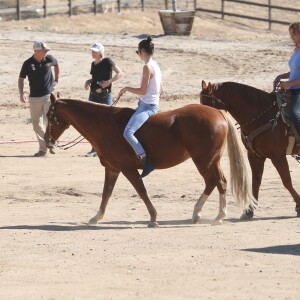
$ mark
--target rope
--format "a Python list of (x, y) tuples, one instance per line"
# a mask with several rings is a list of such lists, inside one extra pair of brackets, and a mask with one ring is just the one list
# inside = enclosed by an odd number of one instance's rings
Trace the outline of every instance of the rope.
[(119, 95), (117, 99), (112, 103), (112, 106), (115, 106), (118, 102), (121, 96)]
[[(35, 140), (22, 140), (16, 141), (12, 140), (10, 141), (0, 141), (0, 145), (3, 144), (21, 144), (32, 143), (36, 143), (39, 141)], [(67, 142), (69, 143), (73, 141), (63, 141), (65, 140), (59, 142)], [(84, 141), (83, 143), (89, 143), (88, 141)]]

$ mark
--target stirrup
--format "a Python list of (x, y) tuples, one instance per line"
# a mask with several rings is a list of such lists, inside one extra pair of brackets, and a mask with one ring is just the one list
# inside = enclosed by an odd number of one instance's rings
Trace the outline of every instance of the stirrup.
[(145, 156), (142, 160), (143, 170), (142, 175), (141, 173), (140, 178), (142, 178), (146, 176), (154, 170), (154, 167), (151, 161), (146, 157)]

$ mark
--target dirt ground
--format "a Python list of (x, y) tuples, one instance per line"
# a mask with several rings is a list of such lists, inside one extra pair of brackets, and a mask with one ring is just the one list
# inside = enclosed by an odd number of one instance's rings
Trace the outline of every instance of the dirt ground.
[[(157, 12), (135, 12), (118, 14), (88, 15), (72, 17), (56, 17), (40, 20), (0, 23), (0, 74), (0, 165), (1, 189), (0, 246), (0, 299), (226, 299), (298, 299), (300, 291), (300, 226), (294, 210), (295, 205), (271, 163), (267, 161), (257, 210), (253, 221), (242, 223), (239, 219), (242, 212), (228, 190), (228, 215), (221, 226), (210, 226), (218, 211), (218, 195), (215, 190), (204, 207), (202, 224), (192, 226), (191, 218), (194, 205), (205, 187), (191, 160), (171, 169), (155, 171), (143, 180), (158, 214), (159, 228), (147, 229), (148, 214), (146, 208), (128, 181), (121, 174), (111, 198), (103, 221), (96, 226), (88, 226), (87, 221), (98, 211), (104, 178), (104, 170), (97, 158), (88, 158), (83, 155), (90, 150), (90, 145), (84, 142), (68, 150), (42, 158), (31, 157), (38, 149), (30, 121), (28, 106), (19, 104), (17, 81), (21, 65), (32, 53), (33, 40), (43, 39), (52, 49), (51, 53), (60, 61), (61, 75), (58, 90), (68, 97), (88, 98), (83, 86), (88, 77), (91, 60), (89, 48), (96, 40), (104, 44), (107, 53), (124, 72), (124, 77), (113, 86), (114, 99), (121, 87), (138, 84), (140, 78), (142, 65), (135, 53), (139, 40), (149, 34), (153, 35), (156, 49), (155, 58), (162, 68), (165, 92), (161, 100), (161, 110), (168, 110), (192, 103), (197, 103), (202, 79), (213, 82), (236, 81), (271, 91), (274, 77), (288, 69), (287, 62), (293, 48), (285, 26), (279, 26), (271, 31), (266, 30), (267, 25), (253, 22), (244, 23), (205, 16), (196, 17), (191, 36), (164, 36)], [(295, 189), (300, 191), (300, 166), (293, 158), (288, 157)], [(137, 99), (127, 94), (117, 105), (135, 107)], [(62, 137), (63, 142), (79, 136), (75, 129), (69, 129)], [(228, 158), (225, 152), (221, 163), (229, 181)]]

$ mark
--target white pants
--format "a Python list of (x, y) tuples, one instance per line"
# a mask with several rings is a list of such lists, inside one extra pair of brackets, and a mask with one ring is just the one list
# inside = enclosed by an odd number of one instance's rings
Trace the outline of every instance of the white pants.
[(35, 131), (39, 145), (39, 151), (41, 151), (46, 152), (47, 150), (46, 144), (44, 140), (45, 129), (47, 125), (47, 119), (46, 115), (49, 109), (51, 103), (50, 99), (50, 95), (51, 94), (40, 97), (29, 97), (30, 111), (31, 119), (34, 131)]

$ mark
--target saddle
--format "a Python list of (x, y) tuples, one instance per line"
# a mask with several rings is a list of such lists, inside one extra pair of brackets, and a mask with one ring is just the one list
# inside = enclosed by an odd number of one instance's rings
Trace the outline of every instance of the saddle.
[(299, 150), (300, 144), (300, 138), (295, 126), (290, 117), (291, 94), (291, 92), (287, 90), (288, 91), (282, 90), (277, 90), (273, 92), (275, 96), (279, 110), (279, 112), (284, 123), (286, 124), (287, 128), (287, 132), (289, 140), (289, 143), (286, 152), (287, 155), (291, 155), (295, 153), (294, 152), (293, 150), (295, 145)]

